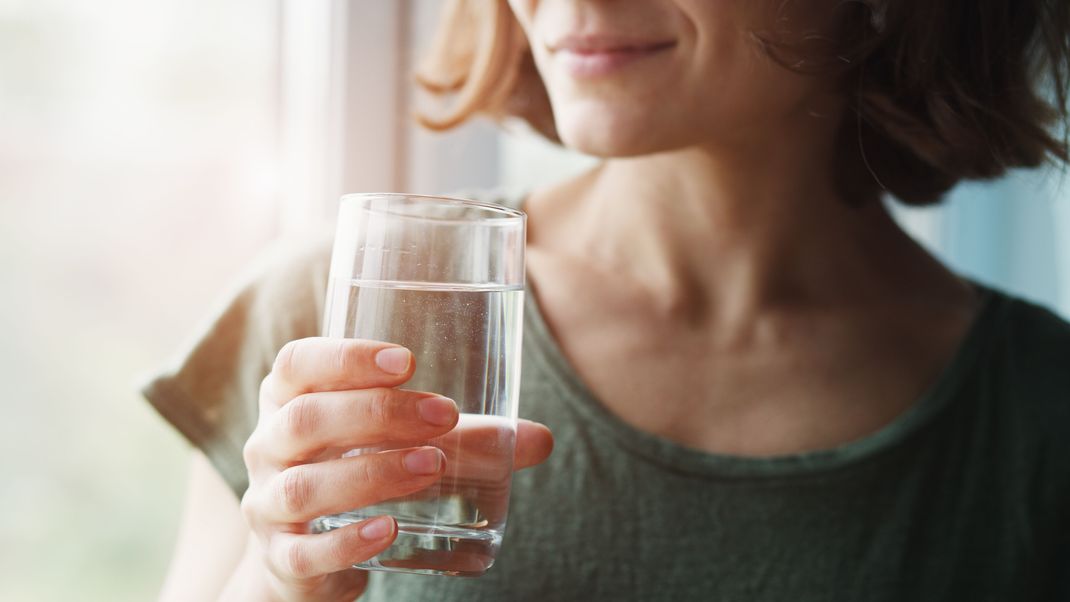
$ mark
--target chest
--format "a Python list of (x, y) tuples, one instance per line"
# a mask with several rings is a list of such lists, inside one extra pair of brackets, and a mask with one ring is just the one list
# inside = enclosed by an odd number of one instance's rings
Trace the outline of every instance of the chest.
[(428, 579), (420, 576), (379, 575), (370, 600), (674, 600), (848, 600), (1045, 599), (1027, 594), (1031, 585), (1049, 582), (1040, 565), (1033, 566), (1014, 523), (992, 519), (1006, 513), (998, 497), (964, 499), (957, 490), (991, 487), (999, 478), (988, 471), (968, 471), (944, 488), (931, 488), (933, 477), (948, 470), (945, 448), (956, 444), (945, 437), (932, 437), (888, 456), (886, 460), (819, 478), (770, 480), (719, 479), (662, 467), (630, 452), (593, 426), (577, 421), (563, 404), (551, 400), (552, 388), (528, 379), (524, 399), (537, 419), (545, 420), (558, 435), (558, 445), (548, 464), (515, 475), (508, 527), (497, 564), (481, 579)]
[(541, 315), (566, 361), (590, 395), (631, 426), (691, 447), (715, 453), (767, 456), (831, 448), (879, 430), (909, 409), (940, 375), (952, 355), (961, 330), (958, 325), (933, 331), (898, 318), (845, 320), (832, 315), (810, 319), (756, 321), (747, 329), (729, 335), (688, 316), (662, 316), (616, 290), (612, 281), (599, 282), (597, 277), (556, 269), (539, 276), (537, 294)]

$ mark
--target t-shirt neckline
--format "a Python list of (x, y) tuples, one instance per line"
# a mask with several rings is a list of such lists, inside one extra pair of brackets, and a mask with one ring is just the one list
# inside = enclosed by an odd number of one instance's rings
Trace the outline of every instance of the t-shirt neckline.
[(975, 366), (1005, 312), (1007, 298), (997, 291), (975, 283), (981, 295), (980, 306), (970, 326), (951, 359), (934, 382), (911, 407), (875, 432), (833, 448), (790, 454), (760, 457), (715, 453), (695, 449), (635, 427), (621, 419), (594, 395), (568, 362), (543, 317), (530, 283), (525, 303), (526, 337), (549, 375), (554, 377), (567, 403), (598, 429), (632, 452), (672, 470), (719, 478), (753, 478), (794, 477), (825, 473), (860, 463), (892, 450), (927, 425), (952, 402)]
[[(524, 345), (536, 351), (537, 359), (555, 380), (566, 402), (602, 432), (610, 436), (626, 449), (671, 470), (715, 478), (753, 478), (798, 477), (825, 473), (855, 465), (893, 450), (928, 424), (950, 404), (976, 365), (986, 345), (1002, 320), (1009, 298), (998, 291), (976, 282), (970, 282), (980, 293), (980, 307), (954, 354), (937, 379), (911, 407), (875, 432), (833, 448), (790, 454), (758, 457), (716, 453), (695, 449), (635, 427), (622, 420), (594, 395), (566, 359), (561, 348), (544, 319), (529, 277), (528, 293), (525, 297), (525, 337), (531, 345)], [(507, 205), (522, 210), (528, 194), (505, 194)]]

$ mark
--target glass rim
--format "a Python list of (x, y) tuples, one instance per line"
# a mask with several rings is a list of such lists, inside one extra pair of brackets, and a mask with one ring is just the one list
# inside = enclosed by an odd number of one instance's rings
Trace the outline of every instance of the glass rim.
[[(461, 224), (483, 223), (508, 225), (526, 222), (527, 214), (521, 210), (490, 202), (443, 195), (415, 194), (394, 192), (360, 192), (343, 194), (339, 200), (339, 204), (348, 204), (378, 198), (407, 199), (419, 201), (434, 201), (459, 207), (467, 207), (484, 210), (497, 215), (493, 217), (482, 217), (475, 219), (462, 219), (440, 218), (429, 216), (398, 214), (389, 214), (401, 219), (431, 220), (441, 222), (455, 222)], [(362, 211), (369, 212), (374, 211), (366, 206), (359, 206)]]

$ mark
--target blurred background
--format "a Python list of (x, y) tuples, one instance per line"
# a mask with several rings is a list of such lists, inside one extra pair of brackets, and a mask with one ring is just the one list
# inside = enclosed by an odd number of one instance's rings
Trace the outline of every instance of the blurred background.
[[(137, 385), (170, 359), (223, 298), (242, 268), (270, 241), (324, 227), (333, 217), (335, 200), (344, 191), (399, 190), (429, 193), (490, 186), (527, 187), (580, 170), (592, 161), (552, 147), (522, 130), (507, 134), (480, 122), (443, 136), (419, 131), (409, 118), (417, 104), (408, 76), (435, 20), (439, 0), (155, 0), (149, 3), (130, 0), (0, 0), (0, 278), (0, 380), (5, 387), (0, 428), (4, 482), (0, 489), (0, 600), (152, 600), (173, 544), (183, 493), (189, 446), (138, 396)], [(961, 186), (942, 208), (896, 212), (911, 231), (953, 266), (974, 277), (1043, 303), (1070, 318), (1070, 192), (1061, 173), (1015, 173), (998, 182)]]

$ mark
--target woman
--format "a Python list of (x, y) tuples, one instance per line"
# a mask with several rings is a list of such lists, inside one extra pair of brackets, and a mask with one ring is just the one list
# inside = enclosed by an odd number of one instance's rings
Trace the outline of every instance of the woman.
[(315, 339), (328, 249), (284, 253), (240, 293), (175, 373), (157, 379), (145, 393), (213, 462), (197, 459), (183, 531), (163, 598), (179, 600), (372, 600), (808, 600), (1055, 600), (1070, 595), (1070, 326), (1040, 308), (957, 277), (918, 246), (891, 220), (881, 200), (887, 194), (912, 205), (936, 202), (956, 182), (1067, 158), (1066, 144), (1046, 128), (1064, 123), (1070, 18), (1066, 3), (1046, 0), (760, 2), (691, 0), (474, 0), (452, 2), (421, 82), (433, 92), (454, 98), (452, 113), (424, 120), (446, 128), (476, 113), (519, 116), (568, 147), (606, 159), (587, 174), (502, 201), (522, 206), (529, 213), (529, 298), (521, 405), (517, 465), (542, 465), (515, 475), (508, 536), (494, 569), (476, 580), (369, 574), (346, 568), (387, 548), (397, 533), (389, 516), (319, 535), (304, 532), (307, 519), (425, 488), (443, 472), (442, 452), (428, 447), (314, 462), (315, 452), (334, 445), (357, 447), (388, 431), (430, 438), (456, 422), (456, 408), (399, 388), (416, 369), (408, 351), (386, 342)]

